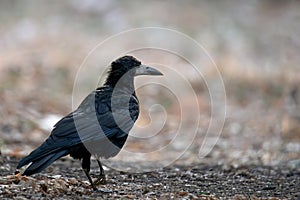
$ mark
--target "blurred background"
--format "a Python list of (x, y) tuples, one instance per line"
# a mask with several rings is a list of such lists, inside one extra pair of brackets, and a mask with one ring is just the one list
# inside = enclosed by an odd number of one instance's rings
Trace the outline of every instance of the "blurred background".
[[(200, 159), (198, 154), (208, 127), (211, 114), (211, 104), (209, 94), (204, 79), (195, 77), (193, 71), (183, 70), (183, 75), (188, 79), (196, 93), (201, 118), (196, 136), (189, 130), (177, 133), (185, 136), (179, 142), (172, 142), (178, 121), (181, 115), (176, 99), (162, 88), (148, 88), (137, 92), (141, 98), (142, 112), (138, 122), (141, 126), (150, 122), (148, 111), (150, 105), (160, 102), (164, 107), (168, 119), (163, 127), (152, 141), (128, 141), (126, 148), (133, 151), (145, 152), (154, 150), (162, 145), (171, 144), (164, 154), (159, 153), (151, 155), (151, 160), (176, 160), (179, 164), (211, 163), (237, 165), (248, 164), (263, 164), (272, 165), (286, 163), (299, 165), (300, 155), (300, 39), (300, 2), (296, 1), (230, 1), (132, 1), (91, 0), (83, 1), (76, 0), (60, 1), (27, 1), (5, 0), (0, 2), (0, 143), (2, 154), (22, 157), (40, 144), (48, 135), (54, 123), (72, 110), (72, 94), (77, 72), (87, 54), (98, 44), (107, 38), (120, 32), (133, 28), (153, 26), (173, 29), (186, 34), (194, 39), (206, 49), (218, 66), (224, 82), (227, 99), (225, 124), (217, 143), (209, 154)], [(142, 61), (148, 57), (156, 58), (158, 63), (164, 59), (172, 59), (175, 67), (186, 66), (185, 62), (171, 56), (167, 57), (150, 51), (139, 53)], [(206, 80), (213, 82), (219, 74), (212, 68), (211, 63), (203, 62)], [(95, 85), (90, 83), (88, 75), (80, 84), (82, 88), (87, 88), (79, 95), (86, 96)], [(183, 102), (191, 107), (184, 108), (193, 110), (194, 104), (190, 105), (193, 96), (184, 96)], [(118, 157), (119, 160), (128, 160), (126, 152)], [(153, 123), (162, 112), (153, 113)], [(132, 157), (132, 161), (140, 162), (141, 158)], [(119, 48), (115, 46), (107, 50), (112, 51)], [(192, 54), (186, 46), (184, 52)], [(109, 63), (99, 67), (106, 68)], [(177, 160), (183, 150), (185, 153)]]

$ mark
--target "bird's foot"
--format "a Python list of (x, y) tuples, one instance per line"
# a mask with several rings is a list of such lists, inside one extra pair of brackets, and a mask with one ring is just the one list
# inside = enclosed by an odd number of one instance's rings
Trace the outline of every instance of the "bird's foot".
[(95, 186), (95, 184), (92, 184), (91, 186), (93, 190), (94, 191), (98, 191), (98, 190)]
[(103, 185), (107, 184), (106, 178), (105, 175), (100, 175), (96, 181), (94, 181), (94, 184), (97, 185)]

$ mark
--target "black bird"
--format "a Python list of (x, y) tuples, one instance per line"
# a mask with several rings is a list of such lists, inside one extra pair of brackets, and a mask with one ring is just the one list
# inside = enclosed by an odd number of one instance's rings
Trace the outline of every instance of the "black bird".
[[(82, 160), (82, 167), (91, 184), (94, 189), (96, 184), (105, 183), (106, 181), (100, 158), (107, 158), (112, 157), (119, 153), (125, 142), (131, 129), (138, 117), (139, 113), (139, 102), (135, 93), (134, 86), (134, 77), (140, 75), (163, 75), (158, 70), (142, 64), (135, 58), (131, 56), (124, 56), (111, 63), (110, 70), (103, 86), (98, 88), (87, 96), (75, 111), (66, 116), (56, 123), (49, 137), (37, 148), (19, 162), (17, 169), (20, 169), (23, 165), (28, 165), (22, 175), (31, 175), (40, 172), (58, 159), (69, 154), (73, 158)], [(100, 175), (94, 183), (89, 174), (91, 160), (90, 162), (91, 155), (95, 156), (100, 168)]]

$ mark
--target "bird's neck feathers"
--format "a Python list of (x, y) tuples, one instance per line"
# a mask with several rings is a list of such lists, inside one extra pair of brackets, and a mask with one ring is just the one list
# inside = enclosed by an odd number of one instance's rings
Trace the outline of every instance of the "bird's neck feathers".
[(116, 87), (122, 89), (132, 91), (134, 91), (134, 74), (129, 72), (124, 74), (124, 72), (116, 71), (113, 71), (109, 72), (108, 76), (105, 82), (105, 85), (110, 86), (114, 88)]

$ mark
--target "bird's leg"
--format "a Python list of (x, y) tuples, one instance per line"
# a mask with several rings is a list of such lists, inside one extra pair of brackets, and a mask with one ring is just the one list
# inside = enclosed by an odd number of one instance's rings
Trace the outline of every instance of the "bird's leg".
[(106, 183), (106, 178), (104, 172), (104, 170), (100, 161), (99, 158), (96, 158), (98, 164), (100, 169), (100, 174), (98, 178), (98, 179), (93, 183), (97, 185), (100, 184), (106, 184), (107, 182)]
[(84, 169), (83, 167), (83, 170), (85, 173), (93, 189), (96, 190), (96, 188), (89, 173), (89, 170), (88, 169)]
[(82, 168), (88, 179), (91, 185), (94, 190), (97, 190), (89, 173), (90, 171), (90, 157), (84, 157), (82, 161)]

